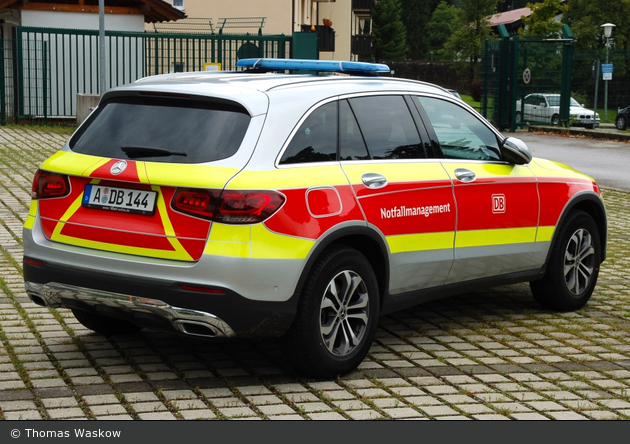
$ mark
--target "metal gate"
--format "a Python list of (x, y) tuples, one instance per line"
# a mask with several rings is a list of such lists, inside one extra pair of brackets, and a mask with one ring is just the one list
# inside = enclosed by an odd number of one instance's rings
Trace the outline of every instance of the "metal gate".
[(483, 78), (482, 113), (500, 130), (515, 131), (518, 126), (540, 124), (570, 125), (571, 76), (573, 53), (573, 37), (568, 25), (562, 27), (562, 38), (545, 38), (534, 36), (517, 36), (509, 37), (505, 28), (499, 30), (501, 37), (500, 41), (486, 42), (482, 64)]

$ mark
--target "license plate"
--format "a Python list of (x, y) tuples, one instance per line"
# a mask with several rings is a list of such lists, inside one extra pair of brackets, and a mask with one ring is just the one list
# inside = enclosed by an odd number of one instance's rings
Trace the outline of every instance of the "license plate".
[(142, 190), (87, 184), (85, 190), (82, 205), (86, 207), (104, 209), (114, 211), (150, 215), (155, 214), (155, 204), (157, 192), (150, 190)]

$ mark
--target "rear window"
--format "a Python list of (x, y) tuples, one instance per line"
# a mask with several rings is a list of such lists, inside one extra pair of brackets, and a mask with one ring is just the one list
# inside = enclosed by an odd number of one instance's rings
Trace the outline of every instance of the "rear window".
[(200, 163), (220, 160), (230, 157), (236, 153), (244, 137), (251, 118), (243, 108), (228, 104), (180, 99), (148, 98), (118, 98), (102, 103), (70, 141), (70, 149), (79, 153), (114, 158), (173, 163)]

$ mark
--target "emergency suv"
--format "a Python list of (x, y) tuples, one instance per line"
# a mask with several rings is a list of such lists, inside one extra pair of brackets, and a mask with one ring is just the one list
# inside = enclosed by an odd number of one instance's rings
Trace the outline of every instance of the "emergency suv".
[(106, 335), (150, 328), (207, 338), (244, 337), (279, 337), (289, 360), (305, 374), (329, 378), (352, 371), (362, 362), (372, 343), (379, 317), (436, 298), (493, 286), (529, 281), (535, 300), (551, 310), (575, 310), (586, 304), (593, 292), (606, 251), (607, 223), (601, 192), (593, 179), (561, 164), (533, 157), (524, 142), (501, 134), (477, 112), (443, 88), (427, 83), (390, 77), (387, 65), (350, 62), (267, 59), (240, 59), (235, 72), (195, 72), (152, 76), (106, 92), (95, 110), (60, 150), (43, 163), (33, 179), (31, 208), (24, 226), (24, 277), (27, 294), (36, 305), (69, 308), (85, 327)]

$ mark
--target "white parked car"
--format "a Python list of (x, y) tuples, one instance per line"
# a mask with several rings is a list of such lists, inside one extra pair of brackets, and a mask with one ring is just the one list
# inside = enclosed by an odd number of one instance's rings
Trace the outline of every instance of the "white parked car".
[[(553, 125), (558, 125), (560, 121), (560, 94), (544, 94), (536, 93), (525, 96), (522, 105), (519, 99), (516, 104), (516, 123), (529, 122), (547, 122)], [(574, 99), (570, 98), (570, 119), (573, 124), (590, 128), (594, 128), (594, 121), (598, 127), (601, 117), (592, 110), (586, 109)], [(596, 115), (595, 120), (593, 117), (594, 113)]]

